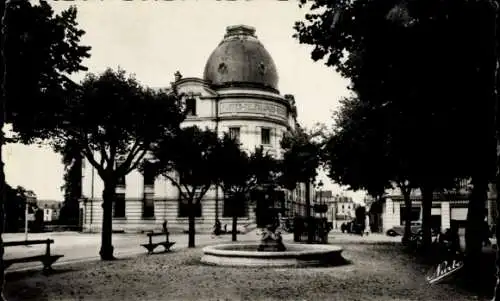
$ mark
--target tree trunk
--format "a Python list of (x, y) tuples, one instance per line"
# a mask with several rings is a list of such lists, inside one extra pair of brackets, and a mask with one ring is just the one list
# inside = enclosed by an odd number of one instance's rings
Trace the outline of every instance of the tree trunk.
[(412, 204), (410, 196), (410, 190), (405, 187), (401, 188), (401, 189), (403, 196), (405, 207), (405, 225), (404, 234), (402, 239), (403, 243), (407, 243), (409, 240), (411, 236), (411, 222), (412, 208)]
[(232, 241), (237, 241), (237, 222), (238, 218), (236, 212), (234, 215), (233, 213), (232, 224)]
[(431, 226), (431, 221), (433, 194), (433, 190), (430, 186), (426, 185), (422, 185), (421, 189), (422, 195), (422, 251), (426, 254), (429, 250), (432, 241)]
[(195, 215), (193, 203), (193, 198), (189, 196), (188, 203), (188, 208), (190, 209), (188, 215), (188, 248), (195, 248)]
[(113, 179), (104, 179), (103, 201), (102, 205), (103, 211), (103, 217), (101, 245), (100, 256), (102, 260), (111, 260), (115, 259), (113, 254), (114, 250), (112, 243), (112, 214), (113, 203), (116, 197), (116, 181)]
[(465, 234), (466, 252), (465, 265), (467, 278), (473, 282), (476, 279), (480, 278), (479, 275), (480, 260), (482, 253), (482, 246), (484, 235), (484, 229), (485, 205), (487, 197), (488, 182), (486, 178), (480, 177), (472, 177), (473, 188), (468, 205), (467, 221)]
[(311, 209), (310, 190), (310, 179), (305, 182), (306, 187), (305, 188), (306, 212), (307, 228), (308, 238), (307, 242), (310, 244), (313, 243), (314, 239), (314, 230), (311, 213)]
[(243, 201), (243, 197), (240, 193), (236, 193), (231, 196), (231, 203), (232, 223), (232, 241), (237, 241), (237, 228), (238, 212), (239, 206)]
[[(496, 210), (497, 210), (496, 214), (495, 223), (496, 228), (495, 233), (495, 237), (497, 242), (496, 257), (496, 283), (494, 291), (494, 297), (491, 301), (500, 301), (500, 250), (499, 246), (500, 238), (500, 232), (499, 228), (500, 222), (500, 173), (497, 172), (495, 183)], [(500, 170), (500, 161), (496, 164), (499, 165)]]
[(1, 114), (0, 121), (1, 126), (0, 131), (0, 301), (6, 300), (3, 294), (3, 290), (5, 282), (5, 277), (4, 272), (5, 274), (4, 259), (4, 249), (3, 240), (2, 236), (4, 231), (4, 217), (5, 219), (4, 210), (4, 206), (6, 198), (6, 188), (3, 158), (2, 154), (2, 150), (4, 143), (3, 120), (3, 114)]
[[(2, 46), (1, 55), (0, 72), (1, 72), (4, 80), (1, 84), (2, 86), (0, 104), (0, 301), (6, 300), (3, 293), (5, 278), (4, 271), (5, 273), (4, 258), (4, 246), (2, 237), (4, 230), (4, 221), (5, 217), (4, 212), (4, 206), (6, 198), (6, 188), (3, 157), (2, 153), (5, 142), (5, 138), (3, 130), (4, 126), (6, 113), (5, 108), (6, 96), (5, 79), (6, 72), (5, 67), (5, 54), (4, 49)], [(5, 42), (6, 32), (6, 18), (7, 14), (6, 9), (6, 5), (7, 1), (4, 1), (0, 4), (2, 33), (2, 41)]]

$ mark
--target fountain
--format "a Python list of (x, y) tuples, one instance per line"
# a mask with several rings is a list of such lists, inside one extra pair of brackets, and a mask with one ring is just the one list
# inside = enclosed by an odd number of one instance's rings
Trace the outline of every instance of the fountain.
[(260, 244), (254, 243), (241, 243), (223, 244), (205, 247), (203, 251), (204, 254), (201, 261), (206, 264), (224, 266), (270, 267), (283, 267), (328, 266), (339, 265), (346, 262), (341, 255), (343, 249), (340, 246), (319, 244), (287, 244), (287, 248), (283, 243), (280, 232), (276, 231), (276, 225), (269, 225), (263, 232)]

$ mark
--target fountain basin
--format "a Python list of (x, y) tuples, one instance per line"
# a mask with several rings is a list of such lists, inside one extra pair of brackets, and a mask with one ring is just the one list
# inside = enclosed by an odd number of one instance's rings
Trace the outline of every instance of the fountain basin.
[(282, 267), (329, 266), (341, 264), (345, 262), (341, 254), (343, 250), (341, 247), (333, 245), (313, 244), (286, 244), (287, 250), (279, 252), (267, 252), (257, 251), (259, 244), (253, 243), (235, 243), (233, 244), (225, 244), (209, 246), (203, 249), (203, 255), (201, 261), (206, 264), (224, 266), (269, 267)]

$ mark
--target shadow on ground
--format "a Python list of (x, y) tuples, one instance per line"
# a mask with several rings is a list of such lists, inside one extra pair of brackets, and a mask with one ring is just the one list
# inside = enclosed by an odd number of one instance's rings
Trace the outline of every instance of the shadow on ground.
[(76, 271), (78, 269), (72, 268), (54, 268), (52, 271), (45, 274), (40, 270), (19, 271), (7, 273), (5, 277), (6, 282), (12, 282), (17, 281), (22, 279), (41, 275), (47, 277), (54, 275), (72, 272)]
[[(470, 276), (466, 275), (465, 268), (461, 269), (457, 274), (445, 279), (437, 284), (433, 285), (447, 284), (451, 285), (459, 289), (467, 291), (479, 297), (488, 298), (493, 298), (494, 289), (496, 282), (496, 252), (484, 252), (480, 262), (480, 267), (478, 268), (479, 274)], [(423, 266), (430, 270), (434, 268), (436, 264), (429, 262), (430, 260), (415, 254), (400, 246), (402, 250), (409, 258), (419, 265)]]

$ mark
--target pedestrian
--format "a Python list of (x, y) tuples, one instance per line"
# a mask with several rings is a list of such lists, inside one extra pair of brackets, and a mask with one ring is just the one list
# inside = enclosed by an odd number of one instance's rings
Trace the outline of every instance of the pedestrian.
[(219, 219), (216, 219), (214, 226), (214, 227), (212, 238), (214, 238), (214, 236), (219, 236), (221, 231), (221, 223)]
[(484, 246), (489, 246), (491, 245), (491, 241), (490, 240), (491, 234), (489, 226), (487, 220), (487, 216), (485, 216), (485, 218), (483, 222), (483, 242)]
[(169, 232), (168, 231), (167, 224), (167, 220), (165, 219), (162, 225), (163, 231), (165, 233)]
[(365, 219), (365, 224), (364, 231), (365, 235), (369, 235), (370, 233), (370, 221), (369, 216), (370, 215), (366, 214)]

